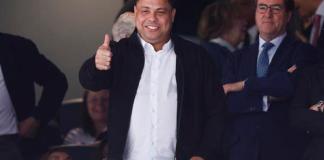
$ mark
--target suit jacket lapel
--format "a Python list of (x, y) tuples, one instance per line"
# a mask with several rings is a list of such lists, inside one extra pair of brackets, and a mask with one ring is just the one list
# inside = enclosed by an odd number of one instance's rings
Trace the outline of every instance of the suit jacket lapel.
[[(285, 58), (283, 57), (287, 56), (287, 54), (291, 52), (294, 48), (293, 44), (295, 41), (291, 36), (287, 35), (279, 46), (270, 64), (268, 69), (268, 73), (270, 73), (272, 72), (274, 68), (278, 67), (278, 65), (280, 65), (282, 61), (285, 61)], [(289, 62), (284, 62), (287, 63)]]
[(246, 64), (252, 64), (249, 66), (253, 67), (249, 70), (254, 72), (252, 73), (247, 73), (250, 75), (254, 75), (256, 76), (257, 69), (257, 65), (259, 50), (259, 42), (258, 42), (254, 44), (253, 45), (251, 48), (251, 55), (247, 57), (249, 61), (250, 60), (253, 60)]

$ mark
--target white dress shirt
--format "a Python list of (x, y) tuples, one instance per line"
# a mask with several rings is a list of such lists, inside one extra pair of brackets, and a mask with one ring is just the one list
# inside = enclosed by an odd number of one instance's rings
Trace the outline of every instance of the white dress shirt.
[[(269, 65), (270, 65), (275, 54), (278, 48), (287, 34), (285, 33), (281, 35), (270, 41), (274, 46), (270, 49), (269, 49), (268, 53), (269, 59)], [(267, 96), (263, 96), (263, 111), (268, 111), (269, 107), (268, 101), (268, 97)], [(259, 57), (263, 49), (263, 44), (267, 41), (263, 40), (260, 36), (259, 38), (259, 47), (258, 60), (259, 58)]]
[(14, 134), (18, 133), (17, 123), (16, 114), (10, 97), (6, 86), (2, 70), (1, 65), (0, 68), (0, 135), (5, 135)]
[(167, 160), (174, 159), (176, 144), (176, 133), (177, 111), (177, 86), (175, 73), (176, 69), (176, 56), (171, 39), (163, 46), (162, 50), (156, 52), (151, 44), (148, 43), (141, 39), (141, 43), (144, 49), (145, 61), (143, 70), (133, 105), (131, 119), (123, 159), (128, 160)]

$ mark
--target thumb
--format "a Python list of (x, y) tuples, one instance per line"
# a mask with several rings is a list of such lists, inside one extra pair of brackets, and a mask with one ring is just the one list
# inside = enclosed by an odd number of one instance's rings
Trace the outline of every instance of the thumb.
[(109, 48), (110, 38), (108, 34), (105, 34), (104, 41), (105, 42), (101, 45), (104, 46), (102, 47)]

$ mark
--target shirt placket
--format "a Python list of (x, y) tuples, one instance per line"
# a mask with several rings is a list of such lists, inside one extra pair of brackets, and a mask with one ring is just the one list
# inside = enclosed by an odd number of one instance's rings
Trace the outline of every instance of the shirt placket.
[(155, 155), (157, 154), (157, 150), (158, 150), (157, 146), (158, 136), (157, 128), (158, 124), (158, 115), (157, 111), (158, 105), (158, 87), (159, 69), (160, 62), (159, 59), (159, 55), (156, 54), (158, 53), (154, 53), (154, 55), (152, 56), (152, 60), (151, 79), (150, 83), (151, 93), (151, 99), (152, 105), (151, 109), (152, 115), (152, 120), (151, 124), (152, 130), (152, 146), (154, 154)]

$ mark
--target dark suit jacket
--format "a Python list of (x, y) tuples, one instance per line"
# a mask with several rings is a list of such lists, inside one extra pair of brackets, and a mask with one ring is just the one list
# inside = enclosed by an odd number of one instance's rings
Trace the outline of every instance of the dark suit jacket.
[(233, 53), (231, 51), (224, 47), (216, 43), (208, 42), (202, 42), (201, 44), (207, 51), (211, 57), (214, 63), (216, 71), (216, 73), (220, 74), (221, 75), (216, 75), (221, 78), (221, 82), (222, 80), (223, 74), (226, 73), (226, 68), (225, 66), (227, 61), (233, 57)]
[[(231, 82), (246, 80), (244, 88), (242, 91), (228, 94), (228, 109), (232, 115), (228, 130), (229, 134), (228, 140), (226, 144), (229, 154), (231, 160), (257, 160), (274, 159), (278, 160), (283, 159), (294, 159), (298, 156), (293, 144), (293, 136), (290, 136), (291, 131), (288, 125), (288, 115), (289, 101), (294, 89), (294, 76), (286, 71), (295, 64), (299, 70), (312, 61), (311, 53), (316, 51), (309, 45), (304, 44), (287, 35), (282, 42), (276, 52), (272, 60), (268, 70), (268, 74), (264, 77), (260, 78), (256, 77), (256, 70), (258, 51), (258, 43), (239, 51), (234, 55), (237, 55), (229, 65), (229, 72), (224, 81)], [(280, 97), (275, 102), (268, 99), (270, 104), (268, 112), (263, 112), (261, 99), (263, 95), (275, 97)]]
[[(176, 56), (176, 69), (177, 91), (178, 97), (177, 136), (176, 157), (180, 160), (186, 160), (195, 155), (199, 155), (209, 160), (217, 160), (216, 155), (219, 154), (220, 149), (224, 112), (224, 95), (220, 83), (217, 83), (213, 75), (214, 70), (211, 62), (204, 50), (200, 47), (173, 35), (172, 39)], [(110, 88), (111, 93), (108, 120), (109, 131), (108, 142), (108, 159), (113, 160), (121, 160), (125, 146), (130, 120), (133, 103), (144, 65), (144, 52), (136, 32), (129, 38), (123, 39), (111, 47), (113, 53), (112, 68), (107, 71), (100, 71), (95, 68), (95, 63), (94, 58), (91, 58), (84, 63), (80, 71), (80, 82), (86, 88), (92, 90), (98, 90), (102, 88)]]
[(304, 70), (301, 76), (297, 87), (295, 96), (292, 103), (291, 117), (291, 121), (293, 125), (299, 128), (308, 132), (312, 139), (306, 151), (304, 156), (304, 160), (323, 160), (324, 158), (324, 113), (313, 111), (308, 108), (317, 103), (321, 100), (324, 101), (324, 62), (323, 64), (312, 67)]
[[(42, 55), (38, 51), (34, 43), (29, 40), (19, 37), (11, 35), (0, 33), (0, 63), (8, 91), (19, 121), (21, 121), (31, 116), (34, 117), (42, 123), (45, 123), (52, 118), (61, 104), (67, 88), (67, 81), (63, 73), (54, 65)], [(38, 105), (35, 104), (35, 90), (34, 85), (35, 83), (43, 87), (43, 90)]]

